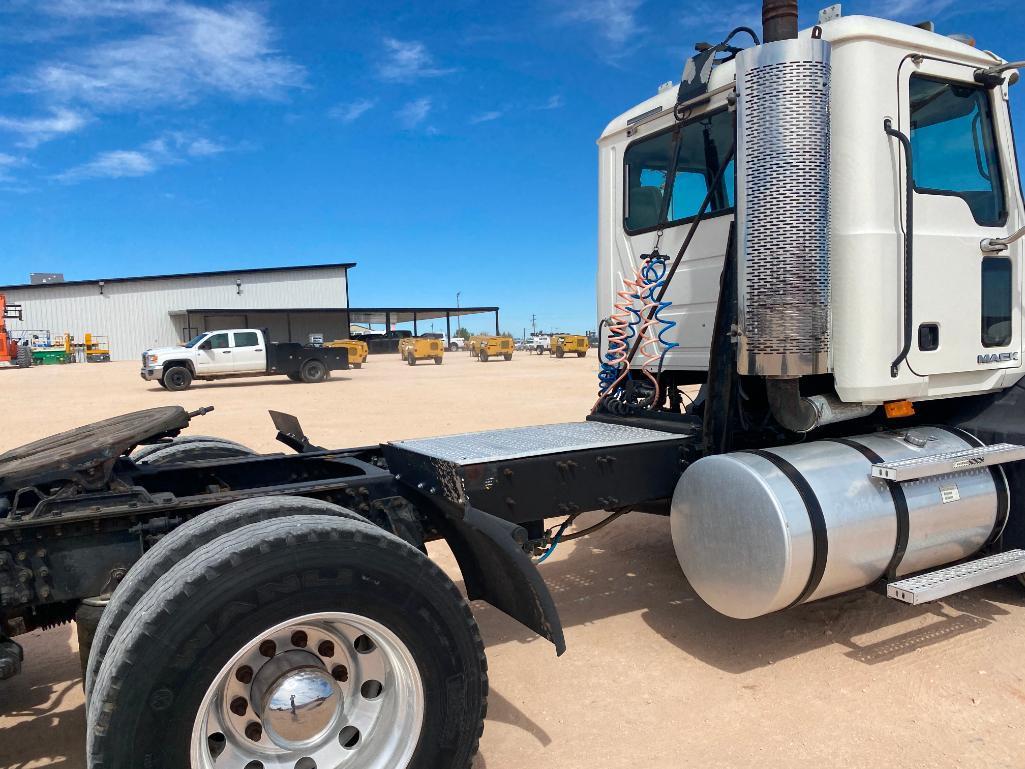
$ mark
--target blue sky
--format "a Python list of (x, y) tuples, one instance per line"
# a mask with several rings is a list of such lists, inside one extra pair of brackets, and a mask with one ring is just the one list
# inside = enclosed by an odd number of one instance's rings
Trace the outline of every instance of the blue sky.
[[(0, 17), (0, 284), (26, 282), (29, 271), (59, 271), (69, 279), (355, 260), (351, 290), (353, 305), (451, 305), (498, 304), (503, 308), (503, 327), (518, 333), (536, 313), (539, 328), (593, 329), (596, 238), (596, 138), (610, 118), (654, 93), (659, 83), (676, 79), (696, 40), (716, 41), (735, 24), (759, 25), (759, 4), (641, 0), (528, 0), (519, 4), (463, 1), (414, 3), (302, 0), (219, 3), (181, 0), (3, 0)], [(1012, 0), (972, 4), (947, 0), (871, 0), (844, 4), (844, 13), (871, 13), (910, 22), (933, 18), (942, 33), (967, 32), (1008, 59), (1025, 57), (1025, 12)], [(802, 26), (813, 22), (819, 5), (803, 3)], [(1021, 95), (1014, 110), (1018, 126), (1025, 125)]]

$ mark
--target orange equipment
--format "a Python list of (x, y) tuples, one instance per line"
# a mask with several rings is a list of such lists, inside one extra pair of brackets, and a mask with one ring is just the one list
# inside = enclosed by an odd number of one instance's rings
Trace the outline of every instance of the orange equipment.
[(4, 295), (0, 293), (0, 364), (7, 363), (17, 360), (18, 344), (11, 339), (5, 324), (6, 319), (22, 320), (22, 310), (20, 305), (8, 304)]

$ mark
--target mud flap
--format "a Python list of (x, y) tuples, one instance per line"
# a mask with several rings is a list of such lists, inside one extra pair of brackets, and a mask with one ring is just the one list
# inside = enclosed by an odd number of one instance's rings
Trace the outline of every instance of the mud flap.
[(521, 546), (528, 536), (523, 528), (467, 505), (462, 518), (446, 515), (443, 533), (460, 566), (469, 598), (485, 601), (553, 643), (560, 657), (566, 649), (562, 626), (552, 597), (534, 563)]

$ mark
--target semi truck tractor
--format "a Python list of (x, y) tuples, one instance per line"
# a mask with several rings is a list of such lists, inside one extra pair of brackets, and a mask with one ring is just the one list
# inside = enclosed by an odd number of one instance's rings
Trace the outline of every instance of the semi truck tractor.
[[(926, 29), (828, 10), (813, 28), (798, 31), (795, 2), (767, 0), (761, 34), (743, 27), (687, 60), (680, 81), (614, 118), (598, 140), (600, 369), (592, 409), (575, 422), (332, 449), (321, 446), (289, 414), (271, 413), (285, 453), (211, 452), (191, 457), (182, 433), (200, 414), (175, 407), (147, 410), (71, 431), (0, 455), (0, 673), (13, 676), (23, 664), (17, 634), (75, 620), (85, 658), (89, 767), (171, 769), (371, 766), (466, 769), (483, 729), (488, 687), (483, 645), (469, 603), (427, 554), (426, 542), (444, 539), (456, 557), (468, 597), (492, 604), (565, 652), (558, 609), (537, 566), (561, 543), (589, 532), (569, 529), (582, 511), (607, 511), (598, 527), (626, 514), (666, 515), (681, 569), (702, 599), (725, 616), (751, 618), (853, 590), (875, 589), (896, 602), (920, 604), (1025, 573), (1025, 385), (1022, 381), (1022, 243), (1025, 215), (1008, 106), (1021, 64)], [(175, 461), (147, 464), (155, 448)]]
[(208, 381), (228, 378), (266, 376), (285, 376), (296, 382), (316, 383), (328, 378), (332, 370), (348, 369), (348, 350), (345, 346), (309, 345), (270, 342), (265, 331), (260, 329), (228, 329), (201, 333), (182, 345), (146, 350), (142, 355), (141, 378), (146, 381), (157, 381), (165, 389), (172, 391), (187, 390), (195, 380)]

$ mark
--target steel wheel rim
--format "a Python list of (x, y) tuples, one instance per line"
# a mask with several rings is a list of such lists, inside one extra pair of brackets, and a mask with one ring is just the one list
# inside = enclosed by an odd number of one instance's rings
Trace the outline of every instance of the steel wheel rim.
[(213, 679), (196, 715), (190, 743), (191, 766), (196, 769), (386, 769), (407, 767), (422, 732), (425, 702), (422, 679), (412, 653), (393, 631), (373, 619), (349, 613), (321, 612), (291, 619), (265, 631), (242, 647)]

